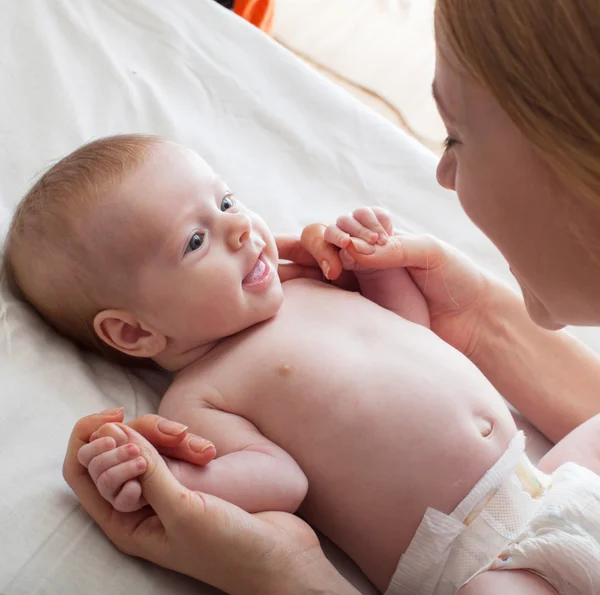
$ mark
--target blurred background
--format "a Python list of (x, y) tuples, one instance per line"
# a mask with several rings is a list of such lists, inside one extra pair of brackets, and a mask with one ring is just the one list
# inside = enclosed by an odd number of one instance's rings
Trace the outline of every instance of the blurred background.
[(436, 153), (441, 154), (445, 131), (431, 95), (435, 56), (433, 25), (434, 0), (275, 0), (272, 35), (280, 42), (364, 103), (397, 125), (401, 126)]
[(433, 77), (435, 57), (433, 25), (434, 0), (216, 0), (263, 30), (315, 69), (394, 124), (401, 127), (437, 154), (442, 154), (445, 131), (431, 95), (431, 82)]

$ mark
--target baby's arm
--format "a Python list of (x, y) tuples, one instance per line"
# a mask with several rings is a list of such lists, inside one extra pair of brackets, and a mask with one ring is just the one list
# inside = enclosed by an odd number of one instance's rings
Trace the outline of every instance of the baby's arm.
[(183, 485), (190, 489), (212, 494), (233, 503), (249, 512), (256, 512), (272, 510), (294, 512), (298, 509), (307, 493), (308, 481), (302, 470), (289, 454), (262, 435), (255, 426), (243, 417), (214, 408), (206, 403), (198, 404), (184, 410), (174, 398), (164, 399), (160, 409), (160, 415), (187, 423), (191, 431), (208, 439), (215, 445), (218, 457), (205, 467), (198, 467), (182, 461), (168, 460), (170, 469)]
[[(188, 488), (212, 494), (229, 501), (251, 512), (275, 510), (295, 513), (305, 497), (308, 487), (306, 476), (291, 456), (260, 434), (256, 427), (242, 417), (205, 406), (198, 406), (191, 410), (184, 411), (173, 402), (161, 407), (161, 414), (183, 418), (191, 427), (199, 429), (210, 435), (220, 452), (218, 458), (202, 467), (175, 459), (164, 457), (170, 469), (178, 480)], [(137, 446), (129, 443), (124, 432), (109, 423), (98, 438), (83, 446), (78, 453), (78, 459), (87, 469), (100, 494), (120, 512), (131, 512), (146, 506), (137, 477), (145, 473), (145, 463)]]
[(389, 235), (394, 234), (391, 218), (384, 209), (363, 207), (354, 211), (351, 215), (340, 216), (335, 224), (329, 226), (325, 233), (325, 240), (340, 248), (340, 259), (345, 269), (354, 271), (360, 286), (360, 291), (363, 296), (406, 319), (430, 328), (429, 310), (426, 300), (408, 272), (405, 268), (375, 269), (366, 269), (357, 265), (351, 255), (351, 249), (364, 253), (371, 253), (375, 251), (378, 244), (385, 244)]

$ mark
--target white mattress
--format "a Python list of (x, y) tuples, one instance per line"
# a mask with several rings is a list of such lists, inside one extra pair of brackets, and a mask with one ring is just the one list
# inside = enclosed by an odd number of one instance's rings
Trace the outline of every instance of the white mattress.
[[(275, 230), (293, 231), (314, 220), (327, 220), (364, 203), (384, 205), (394, 213), (397, 227), (415, 231), (428, 230), (454, 243), (499, 275), (507, 274), (496, 252), (462, 215), (455, 198), (435, 185), (435, 158), (401, 132), (314, 73), (258, 31), (209, 0), (30, 0), (3, 4), (0, 32), (0, 214), (3, 235), (12, 210), (35, 176), (56, 159), (93, 137), (133, 131), (161, 134), (197, 149), (229, 180), (237, 194), (262, 213)], [(70, 429), (80, 416), (123, 403), (128, 417), (156, 410), (160, 386), (153, 389), (132, 374), (80, 353), (50, 331), (2, 288), (0, 296), (0, 472), (0, 592), (10, 595), (193, 594), (215, 592), (182, 577), (126, 557), (111, 546), (83, 512), (61, 477), (61, 465)], [(352, 566), (342, 560), (339, 567), (352, 574)], [(364, 593), (371, 591), (356, 578)], [(598, 345), (598, 335), (588, 337)]]

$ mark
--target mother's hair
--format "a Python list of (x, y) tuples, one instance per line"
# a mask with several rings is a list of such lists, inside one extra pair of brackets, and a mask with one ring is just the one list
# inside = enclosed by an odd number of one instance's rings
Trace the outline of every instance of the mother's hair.
[(568, 187), (594, 201), (600, 208), (600, 2), (592, 0), (437, 0), (436, 15), (436, 29), (442, 34), (458, 63), (477, 83), (491, 94), (545, 161), (559, 176)]

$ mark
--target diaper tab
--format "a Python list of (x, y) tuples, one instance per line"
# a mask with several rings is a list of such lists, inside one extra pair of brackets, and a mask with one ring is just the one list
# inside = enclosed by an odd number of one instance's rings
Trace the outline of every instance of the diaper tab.
[[(449, 516), (434, 509), (428, 509), (411, 543), (399, 562), (396, 572), (385, 595), (443, 595), (456, 593), (457, 588), (466, 582), (482, 567), (489, 567), (499, 551), (509, 540), (501, 534), (491, 535), (495, 531), (483, 529), (482, 517), (486, 509), (497, 497), (508, 476), (515, 477), (515, 468), (524, 457), (525, 439), (523, 432), (518, 432), (511, 441), (507, 450), (476, 484), (473, 489)], [(524, 492), (519, 484), (518, 491)]]
[(385, 595), (433, 595), (447, 564), (455, 540), (465, 531), (466, 526), (457, 520), (439, 511), (429, 508), (426, 513), (416, 533), (407, 550), (401, 558), (400, 562), (387, 590)]
[(495, 464), (484, 475), (477, 483), (471, 491), (451, 514), (452, 518), (458, 520), (463, 523), (467, 523), (470, 518), (472, 523), (473, 513), (482, 506), (482, 503), (490, 499), (497, 490), (507, 476), (512, 473), (524, 457), (525, 449), (525, 434), (521, 431), (514, 436), (505, 452)]

